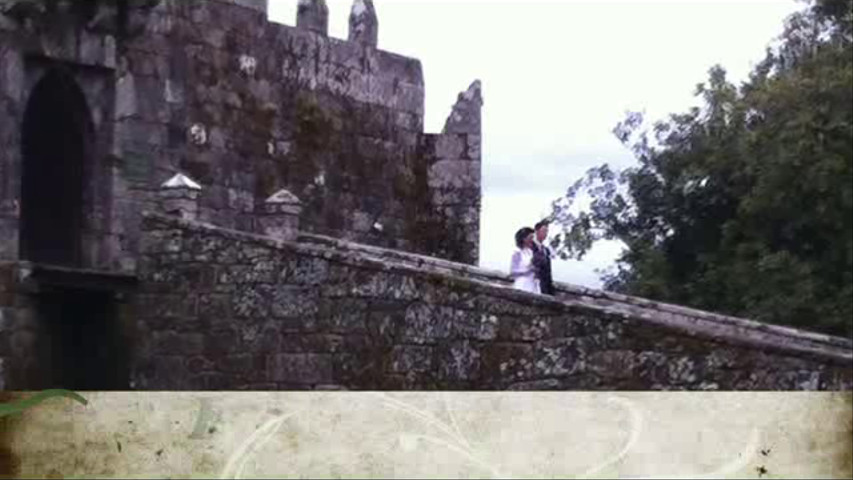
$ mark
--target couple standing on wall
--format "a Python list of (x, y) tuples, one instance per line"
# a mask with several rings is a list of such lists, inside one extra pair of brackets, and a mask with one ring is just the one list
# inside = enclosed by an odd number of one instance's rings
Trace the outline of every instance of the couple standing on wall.
[(516, 232), (515, 239), (518, 249), (513, 253), (510, 270), (510, 275), (514, 281), (513, 287), (530, 292), (551, 295), (555, 293), (551, 272), (552, 251), (543, 243), (548, 235), (549, 220), (542, 220), (536, 224), (534, 228), (524, 227)]

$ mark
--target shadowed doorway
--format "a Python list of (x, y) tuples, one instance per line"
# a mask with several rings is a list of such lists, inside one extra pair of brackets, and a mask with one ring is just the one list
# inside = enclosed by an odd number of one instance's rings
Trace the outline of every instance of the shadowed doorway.
[(70, 288), (65, 288), (39, 294), (37, 306), (39, 316), (51, 338), (51, 388), (63, 388), (81, 391), (104, 390), (125, 390), (129, 388), (125, 342), (117, 318), (117, 307), (112, 292), (96, 292)]
[(93, 189), (95, 145), (94, 123), (85, 96), (74, 76), (62, 67), (54, 67), (46, 72), (32, 89), (24, 114), (21, 133), (22, 156), (20, 228), (20, 258), (34, 263), (32, 276), (38, 287), (32, 294), (38, 320), (48, 341), (41, 344), (50, 351), (41, 352), (40, 362), (45, 371), (45, 387), (78, 390), (105, 390), (126, 389), (128, 377), (125, 365), (125, 345), (119, 327), (114, 288), (111, 277), (100, 279), (98, 289), (84, 286), (99, 278), (83, 254), (83, 232), (92, 229), (86, 218), (91, 203), (85, 194)]
[(81, 243), (84, 215), (83, 209), (87, 167), (92, 153), (93, 129), (90, 113), (83, 94), (72, 76), (59, 69), (54, 69), (46, 74), (34, 87), (27, 104), (22, 127), (22, 154), (20, 250), (22, 259), (40, 263), (76, 267), (82, 266)]

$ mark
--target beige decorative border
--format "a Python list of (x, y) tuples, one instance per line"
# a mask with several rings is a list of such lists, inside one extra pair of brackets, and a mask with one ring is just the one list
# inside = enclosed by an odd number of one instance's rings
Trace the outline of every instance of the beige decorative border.
[(82, 393), (89, 405), (56, 398), (0, 421), (0, 474), (20, 478), (68, 477), (159, 478), (792, 478), (850, 478), (853, 474), (853, 392), (820, 393), (710, 392), (536, 392), (488, 393), (414, 392), (398, 393), (366, 392), (191, 392)]

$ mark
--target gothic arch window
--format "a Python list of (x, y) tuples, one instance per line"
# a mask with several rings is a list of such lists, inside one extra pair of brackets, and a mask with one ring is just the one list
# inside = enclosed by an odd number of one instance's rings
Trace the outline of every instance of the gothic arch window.
[(26, 107), (22, 128), (21, 228), (20, 236), (21, 258), (40, 263), (77, 267), (81, 266), (82, 250), (81, 242), (84, 218), (84, 194), (93, 146), (93, 124), (85, 97), (71, 74), (57, 68), (46, 73), (32, 90)]

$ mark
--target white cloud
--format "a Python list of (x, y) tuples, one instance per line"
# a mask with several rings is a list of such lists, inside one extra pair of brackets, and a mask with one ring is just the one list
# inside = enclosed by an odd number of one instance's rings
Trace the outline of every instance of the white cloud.
[[(621, 167), (634, 161), (610, 133), (626, 110), (645, 110), (651, 119), (682, 111), (695, 103), (692, 95), (697, 83), (705, 81), (708, 69), (718, 62), (729, 71), (731, 79), (741, 80), (764, 55), (764, 49), (782, 30), (784, 17), (802, 7), (796, 0), (711, 1), (675, 0), (651, 2), (624, 0), (618, 2), (462, 0), (374, 0), (379, 20), (379, 48), (422, 59), (426, 86), (426, 131), (439, 132), (457, 95), (476, 78), (483, 80), (484, 182), (481, 249), (482, 265), (505, 270), (512, 247), (512, 234), (519, 226), (534, 222), (580, 173), (605, 161)], [(554, 274), (560, 280), (591, 286), (599, 285), (593, 269), (607, 267), (619, 252), (618, 244), (598, 246), (581, 264), (558, 262)], [(346, 39), (350, 1), (330, 0), (330, 35)], [(297, 0), (270, 0), (270, 19), (291, 25), (295, 23)]]

